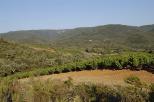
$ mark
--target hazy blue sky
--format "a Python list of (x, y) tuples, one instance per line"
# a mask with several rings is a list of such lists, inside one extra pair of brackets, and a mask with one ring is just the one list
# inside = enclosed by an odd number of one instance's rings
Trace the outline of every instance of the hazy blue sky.
[(72, 28), (82, 26), (91, 26), (109, 24), (121, 24), (134, 25), (138, 25), (153, 24), (154, 22), (154, 0), (0, 0), (0, 32), (29, 29), (53, 29)]

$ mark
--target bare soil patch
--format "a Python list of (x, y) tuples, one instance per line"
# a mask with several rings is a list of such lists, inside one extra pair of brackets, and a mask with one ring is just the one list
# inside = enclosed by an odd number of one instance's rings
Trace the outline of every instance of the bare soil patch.
[[(106, 85), (126, 85), (126, 82), (125, 84), (124, 79), (130, 76), (136, 76), (140, 78), (142, 82), (144, 82), (148, 84), (153, 83), (154, 83), (154, 74), (151, 73), (146, 71), (139, 71), (123, 70), (90, 70), (92, 71), (87, 71), (71, 72), (58, 74), (48, 75), (37, 77), (33, 79), (38, 79), (43, 80), (54, 79), (52, 80), (56, 79), (64, 81), (68, 79), (68, 77), (71, 77), (75, 83), (86, 82), (98, 83), (102, 83)], [(29, 80), (29, 78), (25, 78), (27, 79), (21, 79), (23, 82), (24, 80), (24, 82)]]

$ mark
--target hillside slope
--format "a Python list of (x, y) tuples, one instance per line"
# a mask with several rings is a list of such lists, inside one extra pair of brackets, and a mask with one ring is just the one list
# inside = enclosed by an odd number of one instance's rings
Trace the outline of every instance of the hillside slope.
[(9, 42), (2, 39), (0, 39), (0, 76), (6, 76), (14, 73), (17, 72), (28, 70), (31, 70), (31, 68), (34, 68), (48, 66), (52, 66), (53, 59), (54, 53), (50, 51), (43, 50), (39, 50), (26, 46), (18, 44), (13, 42)]
[(145, 48), (148, 49), (154, 48), (154, 25), (147, 25), (139, 27), (135, 26), (119, 25), (120, 24), (114, 25), (110, 24), (110, 25), (99, 26), (95, 27), (85, 27), (72, 29), (58, 30), (37, 30), (21, 31), (9, 32), (1, 35), (1, 37), (18, 42), (26, 43), (41, 44), (50, 44), (55, 47), (65, 47), (63, 48), (72, 47), (76, 47), (80, 48), (91, 47), (111, 48), (126, 48), (145, 49)]
[(66, 64), (71, 62), (80, 61), (80, 60), (86, 58), (88, 58), (91, 57), (86, 54), (85, 56), (84, 53), (78, 52), (76, 52), (72, 53), (68, 51), (67, 52), (59, 51), (55, 50), (57, 49), (53, 49), (49, 47), (43, 47), (45, 48), (30, 45), (26, 45), (13, 42), (7, 41), (1, 38), (0, 41), (0, 77), (2, 76), (6, 76), (17, 73), (18, 72), (25, 72), (30, 71), (34, 69), (40, 68), (41, 69), (49, 67), (58, 66), (56, 65)]

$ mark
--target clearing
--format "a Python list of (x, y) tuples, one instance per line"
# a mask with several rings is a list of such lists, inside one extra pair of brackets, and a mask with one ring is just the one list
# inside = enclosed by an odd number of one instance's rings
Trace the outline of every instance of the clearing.
[[(142, 82), (144, 82), (148, 84), (153, 83), (154, 83), (154, 74), (151, 73), (143, 70), (139, 71), (123, 70), (92, 70), (90, 71), (84, 71), (74, 72), (62, 73), (58, 74), (48, 75), (37, 77), (36, 77), (33, 79), (46, 80), (50, 79), (54, 80), (56, 79), (64, 81), (66, 80), (70, 77), (72, 78), (75, 83), (86, 82), (98, 83), (102, 83), (106, 85), (126, 85), (126, 82), (125, 84), (124, 79), (130, 76), (136, 76), (140, 78)], [(21, 79), (22, 82), (26, 82), (30, 79), (28, 78), (24, 78), (26, 79)]]

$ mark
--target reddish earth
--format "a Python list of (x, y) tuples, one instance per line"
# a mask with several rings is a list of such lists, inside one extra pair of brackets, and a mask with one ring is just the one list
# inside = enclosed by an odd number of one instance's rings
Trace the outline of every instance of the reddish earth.
[[(142, 82), (149, 83), (147, 84), (154, 83), (154, 74), (151, 73), (146, 71), (139, 71), (123, 70), (114, 70), (116, 71), (112, 70), (93, 70), (91, 71), (87, 71), (71, 72), (58, 74), (48, 75), (37, 77), (35, 79), (45, 80), (50, 79), (58, 79), (63, 81), (68, 79), (68, 77), (71, 77), (75, 83), (86, 82), (98, 83), (102, 83), (108, 85), (126, 85), (126, 82), (125, 84), (124, 79), (130, 76), (136, 76), (140, 78)], [(28, 81), (28, 79), (22, 79), (22, 81)]]

